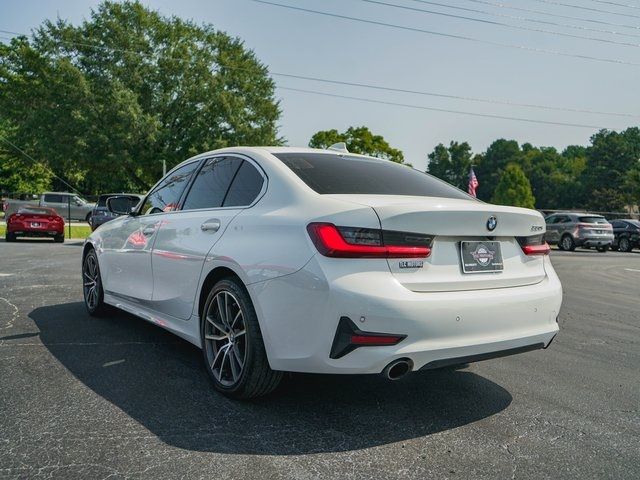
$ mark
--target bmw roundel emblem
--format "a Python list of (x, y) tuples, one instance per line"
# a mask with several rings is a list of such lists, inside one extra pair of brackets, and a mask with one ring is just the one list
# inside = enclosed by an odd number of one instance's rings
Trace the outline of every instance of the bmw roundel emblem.
[(486, 224), (488, 230), (491, 231), (495, 230), (495, 229), (497, 226), (497, 218), (494, 216), (490, 216)]

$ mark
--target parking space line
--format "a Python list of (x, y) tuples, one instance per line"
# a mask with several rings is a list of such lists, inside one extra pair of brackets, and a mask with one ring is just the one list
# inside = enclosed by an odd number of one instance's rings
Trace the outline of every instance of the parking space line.
[(626, 268), (625, 269), (625, 270), (635, 272), (640, 272), (640, 269)]

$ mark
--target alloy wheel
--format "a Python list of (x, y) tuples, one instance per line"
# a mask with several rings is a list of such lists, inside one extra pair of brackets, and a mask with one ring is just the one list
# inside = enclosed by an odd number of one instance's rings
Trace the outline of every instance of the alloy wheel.
[(204, 339), (208, 364), (216, 380), (223, 386), (230, 387), (236, 384), (242, 375), (246, 359), (247, 347), (247, 340), (245, 320), (242, 308), (236, 297), (231, 292), (221, 289), (210, 303), (205, 317), (206, 321), (204, 332)]
[(83, 270), (83, 288), (85, 301), (90, 310), (95, 309), (98, 305), (99, 300), (98, 295), (98, 290), (100, 278), (96, 257), (90, 254), (86, 257)]
[(626, 238), (622, 238), (619, 242), (619, 250), (623, 252), (626, 252), (630, 250), (629, 247), (629, 240)]
[(562, 241), (563, 247), (566, 250), (570, 250), (572, 246), (572, 241), (570, 237), (566, 235)]

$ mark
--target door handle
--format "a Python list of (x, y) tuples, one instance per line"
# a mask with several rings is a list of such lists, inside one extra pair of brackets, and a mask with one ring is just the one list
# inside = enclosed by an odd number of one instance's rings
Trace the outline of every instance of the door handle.
[(214, 232), (218, 231), (221, 225), (220, 220), (216, 219), (210, 219), (212, 220), (208, 220), (201, 224), (201, 230), (204, 231), (209, 231)]
[(148, 236), (152, 235), (156, 230), (156, 227), (154, 226), (145, 226), (142, 231), (143, 235)]

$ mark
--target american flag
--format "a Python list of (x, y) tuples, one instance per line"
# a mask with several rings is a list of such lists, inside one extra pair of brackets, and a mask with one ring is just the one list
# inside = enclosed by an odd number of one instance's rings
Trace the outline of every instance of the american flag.
[(468, 188), (468, 192), (471, 196), (476, 197), (476, 189), (478, 188), (479, 184), (478, 180), (473, 169), (473, 167), (470, 168), (469, 177)]

